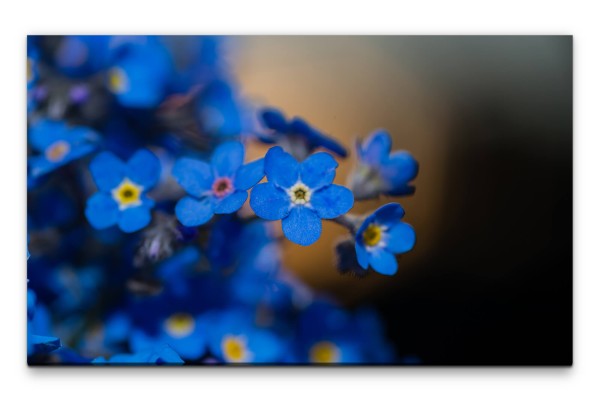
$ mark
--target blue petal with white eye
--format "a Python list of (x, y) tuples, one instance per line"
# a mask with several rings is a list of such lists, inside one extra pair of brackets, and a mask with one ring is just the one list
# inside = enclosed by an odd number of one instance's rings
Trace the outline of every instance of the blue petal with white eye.
[(227, 214), (232, 213), (238, 210), (242, 207), (248, 196), (247, 191), (235, 191), (235, 192), (221, 199), (216, 199), (213, 210), (215, 214)]
[(90, 164), (90, 171), (95, 182), (99, 190), (107, 192), (110, 191), (119, 185), (125, 177), (126, 171), (126, 165), (116, 156), (110, 152), (102, 152), (95, 157)]
[(172, 174), (175, 179), (184, 189), (188, 194), (198, 197), (203, 196), (206, 192), (211, 190), (214, 179), (212, 168), (209, 164), (201, 161), (189, 158), (180, 158), (175, 163), (172, 170)]
[(214, 216), (212, 199), (209, 197), (205, 197), (200, 199), (188, 196), (181, 199), (177, 204), (175, 210), (176, 216), (183, 225), (191, 227), (202, 225), (210, 220)]
[(234, 188), (241, 190), (247, 190), (256, 185), (265, 175), (264, 170), (264, 159), (260, 159), (242, 166), (238, 169), (235, 175), (234, 182)]
[(160, 176), (161, 167), (158, 158), (151, 152), (145, 149), (141, 149), (134, 154), (127, 162), (127, 176), (134, 182), (144, 187), (144, 189), (149, 189), (155, 186)]
[(416, 236), (414, 228), (406, 223), (400, 222), (390, 227), (390, 228), (387, 234), (385, 248), (389, 251), (395, 254), (408, 252), (415, 246)]
[(310, 201), (312, 208), (316, 211), (320, 218), (327, 219), (333, 219), (348, 212), (353, 207), (354, 199), (352, 192), (345, 187), (333, 184), (328, 186), (313, 193)]
[(85, 212), (86, 217), (92, 226), (96, 229), (104, 229), (116, 224), (119, 218), (119, 209), (118, 205), (110, 195), (106, 193), (98, 192), (88, 199)]
[(319, 152), (310, 156), (300, 164), (300, 180), (312, 190), (317, 190), (332, 183), (335, 177), (338, 164), (330, 154), (323, 152)]
[(216, 148), (211, 158), (211, 164), (214, 170), (215, 177), (233, 177), (238, 168), (243, 164), (245, 151), (242, 143), (236, 141), (234, 142), (227, 142), (220, 145)]
[(279, 220), (285, 218), (290, 212), (291, 204), (289, 195), (281, 189), (275, 186), (271, 182), (259, 184), (252, 189), (250, 200), (250, 205), (258, 217), (268, 220)]
[(295, 243), (303, 246), (307, 246), (312, 244), (318, 240), (321, 234), (322, 228), (321, 220), (315, 211), (303, 206), (296, 206), (298, 207), (293, 207), (288, 216), (282, 220), (282, 226), (283, 232), (287, 239)]
[(277, 146), (270, 149), (265, 156), (264, 163), (264, 170), (268, 180), (273, 184), (281, 188), (289, 188), (297, 182), (299, 177), (300, 167), (299, 163), (288, 153), (284, 151), (281, 147)]

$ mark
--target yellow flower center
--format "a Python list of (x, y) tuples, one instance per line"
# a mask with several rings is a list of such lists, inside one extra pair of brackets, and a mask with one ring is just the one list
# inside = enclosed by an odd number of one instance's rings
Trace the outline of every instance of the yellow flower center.
[(313, 345), (310, 349), (309, 354), (309, 358), (312, 363), (336, 363), (340, 361), (340, 350), (336, 345), (331, 342), (327, 341), (322, 341)]
[(382, 237), (382, 227), (373, 223), (372, 222), (362, 234), (363, 243), (367, 246), (373, 246), (377, 245), (380, 241)]
[(242, 336), (238, 336), (228, 335), (223, 338), (221, 346), (224, 358), (227, 362), (232, 362), (236, 363), (248, 361), (250, 353), (247, 349), (247, 342), (246, 338)]
[(52, 162), (59, 162), (63, 160), (69, 152), (71, 148), (70, 144), (67, 141), (59, 140), (50, 145), (45, 151), (45, 155), (48, 160)]
[(303, 205), (310, 202), (311, 196), (311, 192), (309, 188), (304, 184), (299, 182), (293, 186), (288, 190), (288, 194), (293, 204)]
[(140, 205), (141, 201), (140, 197), (143, 190), (143, 187), (136, 184), (131, 181), (126, 177), (116, 188), (112, 190), (112, 194), (113, 198), (119, 205), (120, 210), (126, 209), (126, 208)]
[(191, 334), (195, 327), (195, 321), (193, 317), (189, 314), (185, 313), (176, 313), (167, 318), (164, 323), (164, 328), (166, 332), (170, 335), (175, 338), (180, 338), (185, 337)]
[(111, 92), (118, 94), (127, 91), (129, 84), (127, 76), (122, 68), (114, 67), (109, 70), (108, 75), (108, 85)]

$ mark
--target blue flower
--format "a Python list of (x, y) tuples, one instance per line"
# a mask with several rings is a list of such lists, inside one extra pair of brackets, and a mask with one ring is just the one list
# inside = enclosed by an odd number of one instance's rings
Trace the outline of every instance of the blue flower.
[(54, 54), (54, 60), (56, 67), (66, 75), (72, 77), (81, 77), (88, 76), (97, 72), (106, 67), (110, 54), (109, 42), (111, 38), (109, 36), (95, 35), (73, 35), (62, 38)]
[(42, 305), (38, 304), (36, 295), (33, 290), (28, 289), (27, 294), (27, 344), (28, 356), (41, 355), (45, 355), (62, 347), (60, 339), (51, 335), (50, 322), (50, 318), (47, 310)]
[(405, 151), (397, 151), (390, 154), (392, 143), (390, 135), (384, 130), (373, 132), (365, 142), (357, 141), (357, 165), (350, 178), (350, 187), (353, 191), (357, 199), (363, 199), (376, 198), (380, 195), (402, 196), (414, 193), (415, 188), (409, 184), (418, 174), (418, 163), (411, 154)]
[(243, 134), (244, 129), (246, 124), (244, 112), (242, 105), (238, 100), (236, 94), (232, 85), (225, 81), (221, 80), (215, 80), (202, 88), (198, 95), (195, 105), (195, 111), (200, 127), (202, 133), (218, 136), (237, 136)]
[(330, 154), (322, 152), (313, 154), (300, 164), (289, 154), (279, 147), (272, 147), (265, 156), (265, 171), (268, 182), (257, 185), (252, 191), (250, 205), (258, 216), (267, 220), (282, 220), (283, 234), (291, 241), (304, 246), (310, 245), (320, 238), (322, 226), (321, 219), (333, 219), (348, 212), (353, 207), (353, 196), (351, 191), (344, 187), (333, 184), (338, 164)]
[(299, 117), (295, 117), (288, 121), (280, 110), (272, 108), (268, 108), (260, 111), (260, 118), (264, 126), (269, 129), (274, 141), (280, 144), (301, 161), (316, 149), (321, 147), (330, 151), (342, 157), (347, 157), (347, 150), (339, 143), (316, 129)]
[(180, 222), (186, 226), (197, 226), (206, 223), (216, 214), (229, 214), (239, 210), (247, 199), (247, 191), (262, 179), (264, 175), (263, 158), (244, 165), (244, 146), (239, 142), (226, 142), (217, 147), (212, 156), (210, 164), (202, 161), (188, 158), (181, 158), (175, 163), (172, 173), (177, 182), (183, 187), (189, 196), (182, 198), (176, 205), (175, 212)]
[(385, 275), (394, 275), (398, 268), (396, 259), (394, 255), (410, 251), (414, 246), (416, 238), (414, 228), (401, 220), (405, 213), (400, 204), (390, 203), (379, 208), (365, 219), (357, 231), (355, 237), (355, 246), (358, 262), (364, 270), (370, 265), (375, 271)]
[(91, 361), (92, 364), (103, 365), (183, 365), (184, 361), (179, 356), (172, 348), (165, 344), (163, 345), (141, 351), (131, 354), (118, 354), (111, 357), (108, 360), (103, 357), (99, 357)]
[(213, 355), (223, 362), (230, 364), (251, 364), (272, 363), (282, 361), (285, 345), (281, 337), (268, 328), (257, 326), (254, 322), (254, 313), (245, 309), (230, 309), (223, 311), (214, 311), (205, 315), (206, 326), (209, 331), (209, 348)]
[(91, 225), (97, 229), (104, 229), (117, 224), (123, 232), (134, 232), (146, 226), (151, 221), (151, 210), (154, 205), (154, 201), (146, 197), (146, 192), (156, 184), (160, 175), (160, 163), (157, 157), (149, 151), (143, 149), (138, 151), (125, 163), (110, 152), (103, 152), (96, 156), (90, 165), (90, 171), (99, 191), (88, 199), (85, 214)]
[(204, 355), (206, 348), (206, 327), (203, 327), (203, 321), (199, 320), (198, 317), (186, 312), (174, 312), (169, 315), (165, 316), (160, 319), (160, 324), (151, 331), (147, 331), (140, 328), (135, 328), (131, 333), (130, 342), (134, 351), (142, 350), (155, 347), (161, 344), (167, 344), (175, 350), (182, 358), (194, 360)]
[(392, 362), (394, 352), (392, 348), (386, 341), (379, 317), (372, 309), (360, 309), (353, 313), (327, 302), (319, 301), (313, 303), (303, 311), (299, 319), (296, 342), (296, 362), (315, 364), (342, 364), (381, 363)]
[(33, 149), (40, 153), (40, 155), (30, 157), (29, 164), (31, 176), (36, 177), (51, 172), (57, 168), (82, 157), (90, 153), (96, 149), (96, 143), (99, 137), (96, 132), (89, 128), (81, 126), (68, 126), (65, 122), (42, 119), (32, 125), (29, 131), (29, 142)]
[(154, 107), (164, 100), (167, 93), (169, 82), (173, 67), (171, 58), (165, 48), (154, 37), (149, 37), (141, 43), (131, 41), (122, 45), (115, 53), (116, 60), (107, 72), (107, 84), (109, 91), (113, 93), (122, 106), (135, 108), (149, 108)]

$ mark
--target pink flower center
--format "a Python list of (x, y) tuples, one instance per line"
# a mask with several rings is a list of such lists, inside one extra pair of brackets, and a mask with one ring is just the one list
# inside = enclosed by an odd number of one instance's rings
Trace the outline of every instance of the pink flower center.
[(214, 195), (221, 198), (229, 194), (233, 191), (233, 187), (231, 179), (226, 177), (222, 177), (215, 180), (212, 186), (212, 188)]

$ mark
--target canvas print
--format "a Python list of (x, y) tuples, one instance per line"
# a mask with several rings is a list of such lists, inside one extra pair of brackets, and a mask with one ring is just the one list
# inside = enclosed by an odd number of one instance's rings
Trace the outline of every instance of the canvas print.
[(328, 365), (570, 365), (572, 361), (572, 37), (564, 36), (151, 36), (64, 35), (27, 37), (27, 361), (29, 365), (128, 366), (165, 365)]

